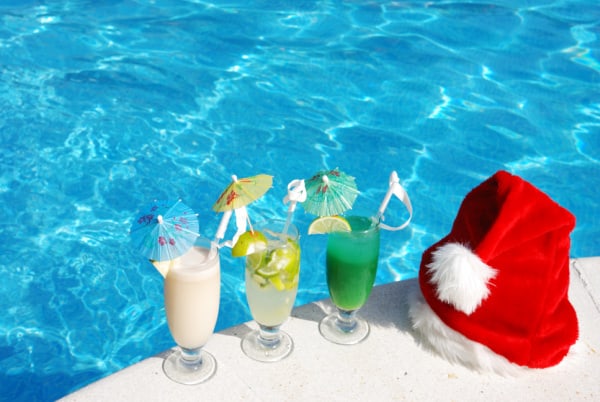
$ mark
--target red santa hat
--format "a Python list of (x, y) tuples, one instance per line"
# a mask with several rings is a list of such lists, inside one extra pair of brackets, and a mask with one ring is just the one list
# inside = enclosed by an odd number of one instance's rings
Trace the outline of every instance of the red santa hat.
[(419, 273), (420, 291), (410, 305), (409, 314), (420, 339), (450, 361), (461, 363), (479, 371), (492, 371), (502, 374), (512, 374), (524, 368), (545, 368), (558, 364), (578, 338), (578, 324), (575, 311), (568, 299), (570, 234), (575, 224), (574, 216), (529, 183), (504, 171), (499, 171), (474, 189), (465, 197), (449, 234), (424, 252)]

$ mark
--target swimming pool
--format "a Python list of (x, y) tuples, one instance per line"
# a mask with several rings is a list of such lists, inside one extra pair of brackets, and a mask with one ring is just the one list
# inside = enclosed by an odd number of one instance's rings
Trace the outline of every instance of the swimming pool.
[[(164, 318), (161, 277), (131, 248), (128, 232), (132, 217), (149, 199), (179, 196), (200, 214), (201, 233), (212, 237), (220, 217), (209, 209), (231, 175), (274, 174), (274, 189), (248, 209), (254, 219), (286, 214), (282, 200), (287, 182), (336, 165), (354, 176), (361, 192), (354, 208), (374, 212), (384, 194), (391, 169), (397, 171), (413, 202), (415, 214), (411, 227), (401, 233), (383, 233), (378, 284), (416, 276), (422, 250), (448, 232), (464, 194), (498, 169), (506, 169), (532, 182), (577, 216), (577, 226), (572, 236), (572, 257), (599, 255), (600, 99), (600, 10), (594, 1), (419, 2), (239, 1), (57, 1), (11, 0), (0, 4), (0, 141), (0, 204), (5, 208), (0, 234), (1, 251), (0, 320), (0, 395), (10, 400), (51, 400), (173, 345)], [(223, 294), (218, 330), (248, 320), (240, 262), (223, 255)], [(304, 236), (299, 304), (327, 297), (323, 268), (323, 237)], [(303, 234), (312, 217), (298, 209), (295, 220)], [(402, 207), (390, 206), (387, 220), (401, 220)]]

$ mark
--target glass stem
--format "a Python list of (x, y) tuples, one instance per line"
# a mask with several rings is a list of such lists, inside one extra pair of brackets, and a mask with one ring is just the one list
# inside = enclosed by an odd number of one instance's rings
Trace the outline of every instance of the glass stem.
[(201, 350), (202, 352), (202, 347), (191, 349), (180, 347), (181, 351), (181, 357), (180, 361), (183, 366), (190, 368), (196, 367), (202, 364), (202, 357)]
[(259, 324), (259, 330), (258, 339), (260, 343), (264, 348), (271, 349), (275, 349), (280, 343), (280, 337), (279, 330), (280, 326), (264, 326)]
[(347, 333), (355, 330), (357, 323), (355, 317), (357, 310), (348, 311), (344, 310), (338, 308), (336, 324), (340, 330)]

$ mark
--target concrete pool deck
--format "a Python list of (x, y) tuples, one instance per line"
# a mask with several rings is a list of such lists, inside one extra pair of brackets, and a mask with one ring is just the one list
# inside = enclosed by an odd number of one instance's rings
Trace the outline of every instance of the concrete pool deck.
[(317, 324), (332, 307), (328, 299), (294, 308), (292, 317), (282, 328), (294, 338), (295, 349), (287, 359), (274, 363), (260, 363), (247, 358), (240, 349), (241, 338), (256, 325), (252, 321), (215, 333), (205, 348), (217, 358), (218, 366), (216, 375), (204, 384), (189, 386), (176, 384), (163, 375), (161, 365), (166, 351), (89, 385), (63, 398), (64, 402), (83, 401), (237, 401), (376, 400), (439, 401), (512, 400), (545, 401), (600, 401), (600, 257), (572, 260), (569, 296), (579, 318), (580, 338), (565, 360), (558, 366), (542, 370), (534, 370), (518, 377), (503, 377), (493, 374), (480, 374), (449, 363), (419, 346), (411, 329), (407, 314), (406, 296), (418, 285), (415, 279), (377, 286), (360, 314), (370, 322), (371, 332), (368, 338), (358, 345), (343, 346), (330, 343), (320, 336)]

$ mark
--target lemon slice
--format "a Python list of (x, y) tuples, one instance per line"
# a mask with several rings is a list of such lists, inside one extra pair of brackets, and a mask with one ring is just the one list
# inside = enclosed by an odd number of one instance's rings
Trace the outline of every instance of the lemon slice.
[(351, 232), (351, 227), (348, 221), (344, 218), (340, 216), (324, 216), (315, 219), (310, 225), (308, 229), (308, 234), (324, 234), (334, 232)]
[(152, 264), (159, 272), (163, 277), (164, 278), (166, 278), (166, 276), (169, 271), (179, 260), (179, 258), (174, 258), (176, 259), (160, 261), (154, 260), (149, 260)]
[(267, 239), (264, 234), (260, 232), (255, 230), (256, 231), (248, 231), (241, 234), (235, 244), (232, 248), (231, 252), (233, 257), (240, 257), (256, 253), (260, 251), (266, 250), (267, 246)]

